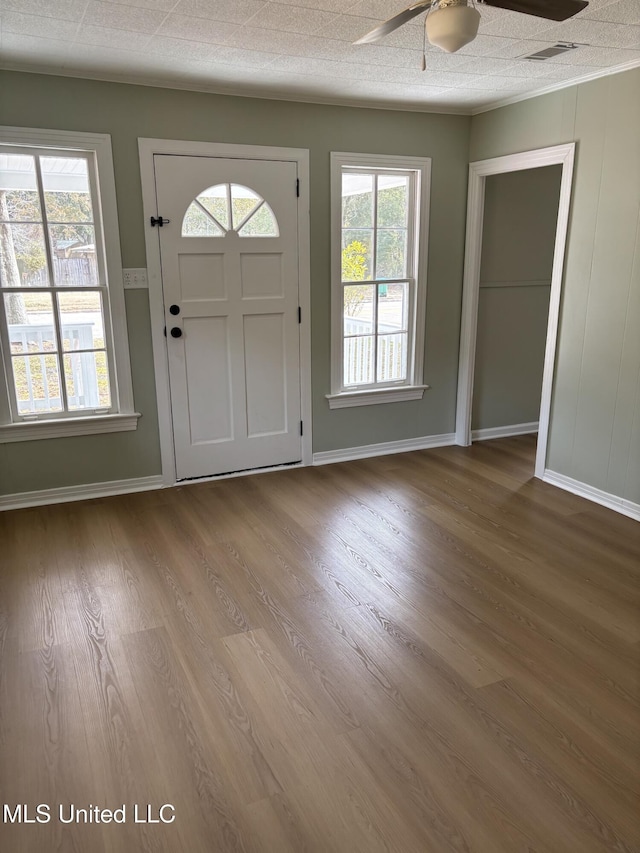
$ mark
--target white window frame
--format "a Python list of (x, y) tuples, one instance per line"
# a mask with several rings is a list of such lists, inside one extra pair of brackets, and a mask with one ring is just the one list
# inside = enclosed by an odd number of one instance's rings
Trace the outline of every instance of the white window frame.
[[(429, 386), (423, 383), (426, 306), (428, 221), (429, 213), (431, 159), (418, 157), (331, 152), (331, 266), (332, 270), (331, 381), (331, 393), (326, 396), (330, 409), (421, 399)], [(404, 381), (380, 383), (361, 390), (345, 387), (343, 383), (343, 314), (342, 251), (342, 170), (351, 168), (411, 173), (410, 205), (414, 208), (410, 212), (410, 232), (408, 236), (408, 262), (407, 277), (412, 283), (409, 289), (409, 306), (407, 376)]]
[[(96, 179), (91, 185), (95, 210), (100, 212), (102, 232), (96, 234), (96, 248), (103, 248), (105, 296), (110, 304), (105, 312), (105, 335), (109, 336), (111, 405), (109, 411), (54, 413), (50, 416), (23, 417), (12, 411), (10, 390), (13, 380), (11, 364), (6, 363), (4, 354), (0, 352), (0, 443), (54, 438), (58, 437), (135, 430), (140, 416), (134, 409), (125, 305), (114, 174), (110, 135), (104, 134), (81, 133), (30, 128), (0, 127), (0, 145), (14, 150), (21, 147), (41, 154), (45, 148), (55, 157), (56, 152), (71, 154), (75, 152), (87, 156), (95, 168), (89, 169)], [(98, 265), (102, 275), (102, 259), (98, 258)], [(7, 334), (3, 319), (2, 334)]]

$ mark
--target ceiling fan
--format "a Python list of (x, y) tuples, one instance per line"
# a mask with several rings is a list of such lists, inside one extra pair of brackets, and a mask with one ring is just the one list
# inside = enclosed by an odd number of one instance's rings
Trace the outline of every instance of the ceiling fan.
[[(418, 15), (427, 12), (425, 24), (426, 36), (430, 42), (446, 52), (454, 52), (472, 41), (477, 35), (480, 17), (473, 0), (472, 5), (468, 5), (468, 0), (419, 0), (403, 11), (381, 24), (359, 39), (353, 44), (368, 44), (378, 41)], [(486, 5), (522, 13), (554, 21), (563, 21), (573, 16), (588, 6), (587, 0), (478, 0)]]

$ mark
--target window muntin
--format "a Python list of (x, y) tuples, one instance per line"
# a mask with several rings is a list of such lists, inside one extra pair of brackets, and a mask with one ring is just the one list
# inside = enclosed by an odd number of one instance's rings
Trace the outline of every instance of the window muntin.
[(272, 210), (266, 201), (253, 190), (243, 185), (228, 183), (209, 187), (197, 196), (188, 207), (183, 220), (181, 237), (219, 237), (234, 233), (241, 237), (278, 237), (279, 233), (277, 222)]
[(11, 422), (70, 417), (117, 412), (113, 380), (115, 376), (110, 315), (95, 156), (93, 151), (1, 146), (0, 151), (0, 334), (5, 365)]
[(416, 240), (417, 212), (416, 207), (419, 185), (418, 172), (398, 169), (361, 168), (343, 165), (341, 169), (340, 258), (340, 289), (342, 332), (342, 365), (339, 391), (374, 389), (411, 383), (413, 337), (410, 324), (414, 311), (417, 263)]

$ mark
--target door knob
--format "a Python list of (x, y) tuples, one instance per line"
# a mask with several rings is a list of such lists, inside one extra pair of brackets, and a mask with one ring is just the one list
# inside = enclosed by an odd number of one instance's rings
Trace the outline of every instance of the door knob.
[(181, 328), (177, 327), (173, 327), (170, 331), (171, 336), (175, 338), (179, 338), (181, 337), (183, 333)]
[(176, 304), (172, 304), (169, 309), (170, 314), (174, 315), (178, 315), (180, 312), (180, 307)]

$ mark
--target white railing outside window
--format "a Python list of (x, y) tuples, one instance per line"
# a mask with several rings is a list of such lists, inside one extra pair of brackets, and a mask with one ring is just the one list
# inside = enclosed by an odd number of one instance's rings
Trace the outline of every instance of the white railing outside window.
[[(374, 339), (366, 334), (369, 323), (345, 315), (344, 322), (345, 349), (344, 354), (344, 386), (354, 386), (366, 384), (374, 358), (373, 349), (375, 345)], [(382, 382), (400, 381), (406, 373), (406, 333), (398, 330), (397, 325), (381, 323), (378, 342), (377, 365)]]
[[(31, 347), (37, 347), (38, 353), (24, 360), (24, 393), (18, 398), (18, 410), (23, 415), (62, 410), (62, 401), (58, 386), (42, 380), (48, 371), (47, 359), (51, 359), (51, 355), (44, 354), (47, 344), (53, 337), (54, 329), (52, 324), (30, 325), (9, 325), (9, 335), (12, 351), (28, 354)], [(69, 382), (68, 405), (72, 409), (100, 408), (98, 372), (94, 360), (86, 353), (77, 350), (90, 350), (94, 335), (94, 323), (64, 324), (62, 328), (64, 339), (71, 341), (68, 364)]]

